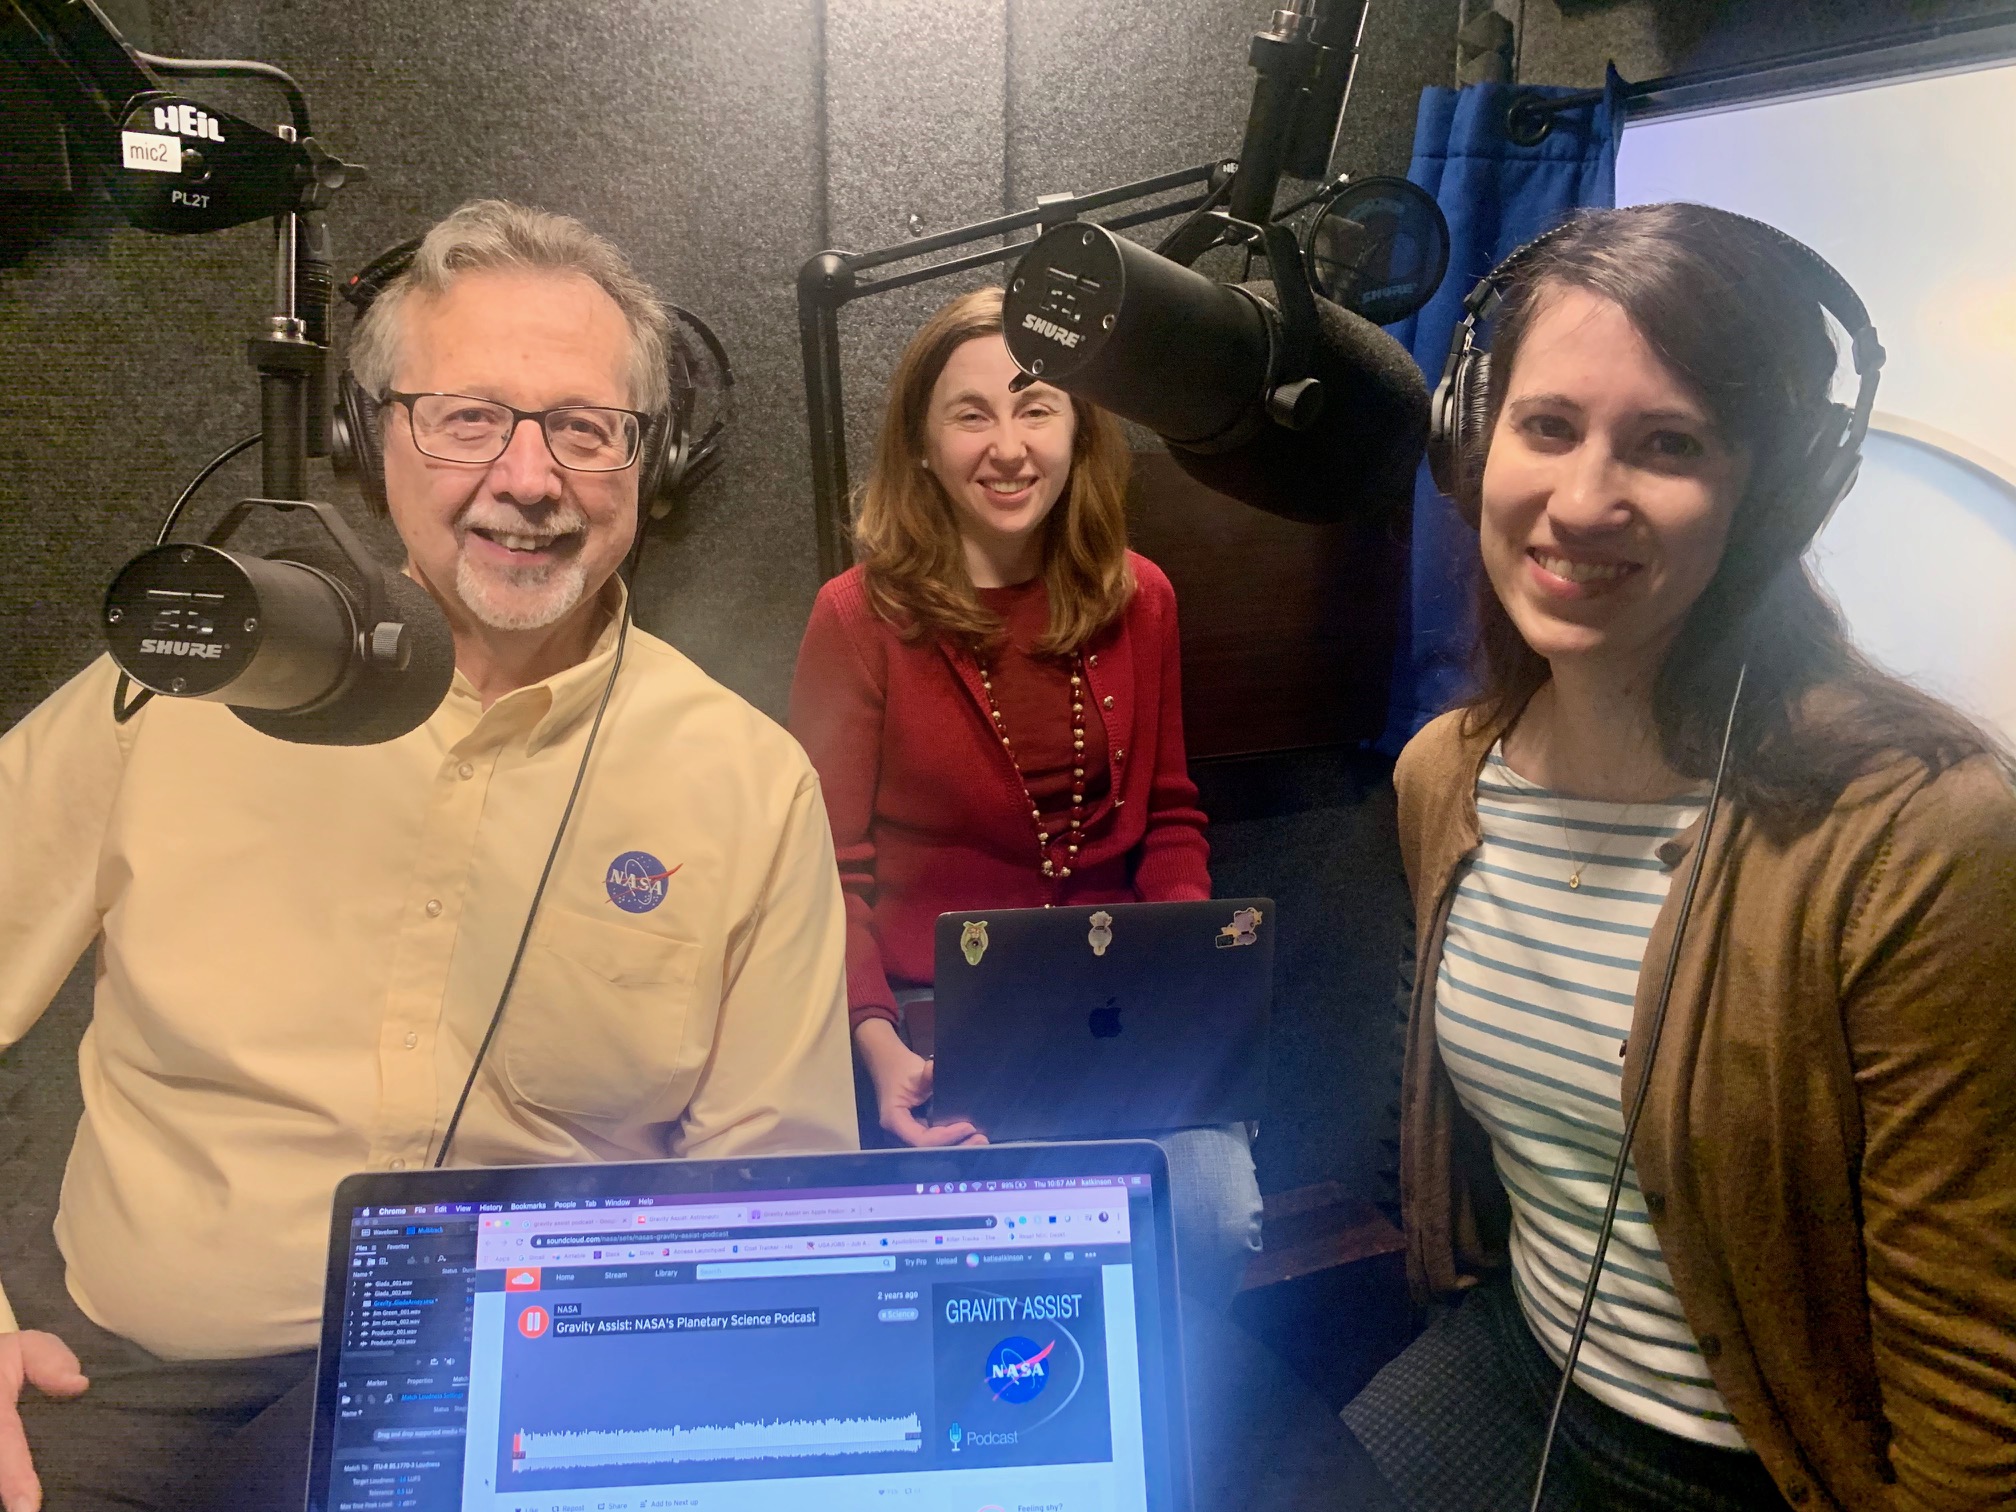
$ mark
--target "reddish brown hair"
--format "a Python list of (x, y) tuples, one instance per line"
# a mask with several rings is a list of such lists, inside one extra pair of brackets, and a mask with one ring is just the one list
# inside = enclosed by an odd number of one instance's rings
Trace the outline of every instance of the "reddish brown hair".
[[(909, 639), (931, 631), (968, 644), (984, 645), (1000, 634), (1001, 620), (980, 603), (968, 573), (953, 508), (934, 477), (918, 463), (926, 452), (925, 425), (931, 393), (952, 354), (967, 341), (1002, 334), (1002, 289), (989, 286), (957, 297), (932, 314), (911, 340), (895, 370), (868, 480), (856, 494), (855, 541), (869, 599), (877, 611)], [(1132, 457), (1116, 419), (1094, 405), (1071, 398), (1076, 424), (1069, 481), (1042, 529), (1042, 573), (1049, 596), (1050, 626), (1035, 650), (1064, 655), (1079, 649), (1123, 612), (1135, 587), (1126, 554), (1125, 498)]]

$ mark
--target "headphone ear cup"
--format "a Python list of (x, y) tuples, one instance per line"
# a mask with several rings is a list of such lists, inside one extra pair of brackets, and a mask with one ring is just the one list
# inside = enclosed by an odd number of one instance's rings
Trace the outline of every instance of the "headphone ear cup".
[(1460, 331), (1432, 400), (1428, 459), (1431, 478), (1472, 528), (1477, 528), (1479, 517), (1478, 485), (1481, 481), (1483, 445), (1488, 414), (1490, 354), (1475, 345), (1473, 329)]
[(1455, 497), (1457, 477), (1456, 452), (1457, 448), (1456, 399), (1461, 361), (1453, 359), (1448, 371), (1438, 384), (1431, 399), (1429, 436), (1426, 451), (1426, 458), (1431, 478), (1437, 488), (1446, 495)]
[(1777, 529), (1787, 535), (1795, 551), (1805, 549), (1853, 487), (1863, 464), (1861, 449), (1846, 446), (1856, 417), (1846, 404), (1830, 403), (1819, 414), (1807, 443), (1790, 464), (1779, 493)]
[(1860, 449), (1845, 445), (1853, 425), (1853, 413), (1844, 405), (1830, 402), (1825, 406), (1798, 472), (1807, 481), (1795, 506), (1800, 511), (1799, 538), (1802, 546), (1815, 536), (1853, 486), (1860, 469)]
[(1458, 487), (1452, 496), (1460, 513), (1473, 530), (1479, 528), (1481, 517), (1481, 487), (1488, 442), (1491, 355), (1478, 350), (1464, 363), (1457, 376), (1454, 403), (1456, 482)]
[(672, 343), (668, 363), (669, 410), (652, 421), (639, 453), (646, 459), (639, 486), (640, 507), (648, 519), (666, 518), (691, 467), (692, 451), (690, 422), (694, 406), (694, 393), (687, 360), (676, 338)]
[(685, 425), (675, 397), (675, 408), (651, 421), (640, 447), (642, 462), (639, 483), (639, 507), (645, 519), (662, 519), (668, 514), (687, 468), (688, 454)]
[(384, 485), (383, 457), (378, 428), (381, 407), (359, 384), (346, 368), (339, 381), (336, 407), (331, 436), (331, 463), (338, 475), (352, 479), (374, 514), (382, 517), (389, 512)]

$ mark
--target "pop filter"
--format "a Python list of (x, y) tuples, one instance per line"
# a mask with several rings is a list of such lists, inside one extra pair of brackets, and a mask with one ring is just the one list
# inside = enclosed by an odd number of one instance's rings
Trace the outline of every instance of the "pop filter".
[(1424, 190), (1407, 180), (1393, 177), (1370, 177), (1347, 182), (1318, 213), (1307, 238), (1306, 268), (1314, 290), (1344, 309), (1385, 327), (1423, 309), (1443, 279), (1451, 250), (1447, 222), (1437, 202)]

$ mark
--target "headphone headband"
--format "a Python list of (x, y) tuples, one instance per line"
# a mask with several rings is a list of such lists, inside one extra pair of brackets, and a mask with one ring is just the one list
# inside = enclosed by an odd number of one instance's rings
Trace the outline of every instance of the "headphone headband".
[(408, 269), (424, 237), (413, 237), (392, 246), (381, 252), (344, 282), (339, 292), (360, 318), (384, 289)]

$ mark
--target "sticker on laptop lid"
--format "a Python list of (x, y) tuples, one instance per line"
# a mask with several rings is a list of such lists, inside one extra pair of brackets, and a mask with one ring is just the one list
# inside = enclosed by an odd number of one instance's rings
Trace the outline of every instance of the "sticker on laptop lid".
[(986, 921), (964, 921), (960, 942), (960, 947), (969, 966), (978, 966), (988, 948), (988, 926)]
[(1112, 916), (1101, 909), (1090, 916), (1090, 929), (1088, 933), (1088, 941), (1095, 955), (1102, 957), (1112, 942), (1113, 936), (1111, 928), (1113, 921)]
[(1249, 946), (1257, 944), (1257, 931), (1262, 919), (1262, 911), (1251, 907), (1235, 910), (1230, 923), (1219, 930), (1215, 939), (1216, 947), (1222, 949)]

